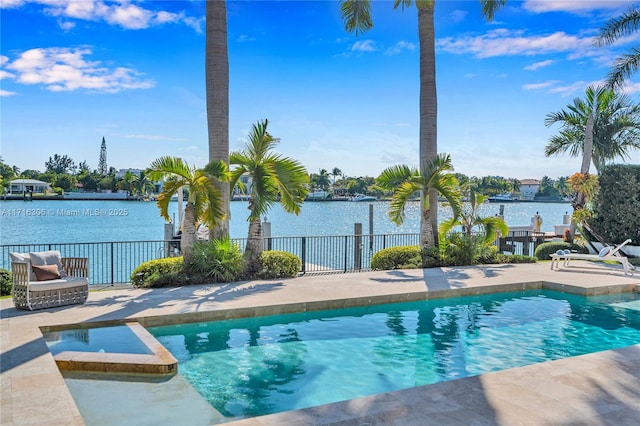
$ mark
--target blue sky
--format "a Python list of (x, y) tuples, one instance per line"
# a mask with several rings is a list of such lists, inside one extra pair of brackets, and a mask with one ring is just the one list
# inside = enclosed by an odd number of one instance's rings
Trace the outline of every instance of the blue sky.
[[(0, 39), (0, 154), (5, 162), (23, 169), (44, 170), (44, 163), (57, 152), (97, 168), (102, 137), (106, 139), (108, 165), (117, 168), (144, 168), (161, 155), (179, 156), (198, 166), (205, 166), (208, 156), (204, 71), (204, 1), (2, 0)], [(282, 139), (276, 150), (303, 163), (310, 172), (338, 167), (348, 176), (376, 176), (386, 167), (396, 164), (418, 165), (418, 115), (419, 75), (416, 9), (393, 10), (391, 1), (373, 3), (374, 29), (358, 37), (344, 30), (337, 1), (227, 1), (230, 74), (230, 150), (242, 149), (252, 124), (268, 117), (270, 133)], [(471, 176), (495, 175), (520, 179), (567, 176), (579, 170), (581, 160), (565, 156), (544, 158), (544, 145), (560, 127), (545, 128), (544, 115), (563, 109), (589, 85), (603, 81), (614, 58), (637, 44), (638, 35), (629, 36), (611, 48), (593, 47), (592, 39), (604, 22), (628, 9), (634, 2), (610, 0), (574, 1), (510, 1), (491, 24), (481, 18), (478, 1), (436, 1), (436, 48), (438, 103), (438, 149), (451, 155), (456, 171)], [(632, 80), (624, 90), (637, 102), (640, 84)], [(628, 162), (640, 163), (640, 154), (636, 150)]]

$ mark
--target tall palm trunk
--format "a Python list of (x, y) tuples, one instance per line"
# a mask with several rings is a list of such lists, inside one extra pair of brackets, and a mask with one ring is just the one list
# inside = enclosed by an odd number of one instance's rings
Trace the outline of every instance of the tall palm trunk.
[[(590, 165), (592, 159), (593, 143), (594, 116), (593, 111), (588, 114), (585, 132), (585, 139), (583, 149), (583, 159), (580, 173), (585, 175), (589, 173)], [(586, 203), (586, 199), (584, 195), (581, 191), (577, 191), (572, 204), (575, 211), (584, 208)], [(572, 218), (569, 229), (569, 238), (570, 242), (573, 242), (577, 226), (577, 225)]]
[[(209, 150), (209, 161), (221, 160), (229, 164), (229, 73), (227, 37), (226, 1), (206, 1), (206, 31), (205, 68), (207, 115)], [(227, 213), (225, 219), (211, 229), (210, 238), (219, 239), (229, 236), (229, 215), (230, 189), (228, 183), (216, 181), (216, 186), (222, 195), (223, 204)]]
[[(437, 156), (437, 102), (435, 53), (434, 10), (435, 0), (418, 6), (418, 26), (420, 50), (420, 112), (419, 149), (420, 171), (424, 170), (426, 165)], [(425, 212), (425, 206), (422, 207), (423, 211), (421, 215), (421, 238), (424, 242), (423, 246), (432, 247), (437, 246), (437, 233), (438, 221), (437, 216), (438, 204), (436, 191), (432, 190), (428, 195), (429, 199), (429, 209)]]
[(245, 251), (245, 257), (247, 268), (247, 272), (249, 276), (253, 276), (259, 272), (261, 268), (260, 261), (260, 254), (263, 249), (263, 240), (261, 223), (259, 218), (251, 220), (250, 219), (247, 243)]
[(188, 270), (190, 264), (193, 256), (193, 245), (195, 244), (197, 237), (197, 231), (195, 227), (195, 207), (193, 202), (187, 202), (184, 213), (184, 222), (181, 237), (181, 250), (183, 255), (185, 267)]

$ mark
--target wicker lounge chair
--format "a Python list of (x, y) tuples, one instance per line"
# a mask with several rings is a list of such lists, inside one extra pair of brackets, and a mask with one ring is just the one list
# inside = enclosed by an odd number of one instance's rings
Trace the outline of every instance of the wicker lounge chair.
[(620, 254), (620, 249), (633, 240), (628, 239), (615, 247), (606, 246), (601, 250), (599, 254), (563, 253), (557, 253), (550, 255), (552, 260), (551, 265), (551, 270), (558, 270), (560, 267), (559, 262), (563, 259), (563, 266), (569, 266), (570, 260), (610, 261), (621, 263), (624, 269), (625, 275), (633, 275), (634, 267), (629, 262), (627, 257)]
[[(13, 281), (12, 296), (15, 307), (19, 309), (32, 310), (75, 304), (83, 304), (88, 298), (88, 258), (60, 258), (58, 253), (62, 273), (60, 278), (42, 280), (38, 281), (33, 272), (31, 262), (27, 261), (28, 255), (12, 254), (12, 277)], [(56, 252), (42, 252), (34, 254), (49, 253)]]

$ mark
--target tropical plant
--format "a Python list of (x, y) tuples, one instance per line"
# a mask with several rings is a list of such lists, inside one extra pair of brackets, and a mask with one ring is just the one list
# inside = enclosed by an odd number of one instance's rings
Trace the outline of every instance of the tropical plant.
[(506, 236), (508, 232), (508, 227), (502, 218), (495, 216), (481, 217), (479, 210), (483, 203), (489, 198), (470, 189), (468, 192), (468, 202), (464, 203), (459, 215), (444, 221), (440, 224), (439, 230), (440, 234), (444, 236), (448, 234), (458, 226), (462, 228), (462, 232), (469, 240), (474, 235), (479, 235), (482, 237), (479, 241), (483, 244), (492, 244), (496, 239), (499, 233)]
[[(435, 0), (394, 0), (393, 5), (394, 9), (405, 9), (415, 4), (418, 17), (418, 29), (420, 56), (420, 87), (419, 112), (420, 120), (419, 143), (419, 170), (426, 170), (430, 162), (435, 160), (438, 155), (437, 144), (437, 102), (436, 83), (434, 13)], [(369, 30), (374, 26), (371, 15), (371, 0), (340, 0), (340, 10), (346, 30), (350, 32), (355, 32), (356, 36)], [(429, 211), (423, 211), (421, 215), (421, 222), (427, 221), (429, 225), (421, 223), (421, 229), (431, 226), (430, 235), (435, 235), (438, 226), (437, 211), (437, 194), (434, 190), (423, 194), (423, 198), (428, 195), (431, 201), (422, 203), (423, 208), (429, 207)], [(491, 22), (496, 11), (506, 4), (506, 0), (479, 0), (482, 8), (482, 15)]]
[[(627, 11), (620, 16), (611, 18), (600, 31), (600, 33), (594, 43), (599, 46), (604, 46), (611, 45), (623, 37), (630, 35), (638, 30), (640, 23), (640, 10), (634, 5)], [(640, 68), (640, 48), (634, 46), (629, 53), (623, 55), (616, 59), (611, 70), (608, 75), (607, 85), (612, 88), (621, 88), (626, 80)]]
[(248, 275), (254, 275), (260, 272), (260, 254), (263, 249), (262, 227), (260, 221), (261, 217), (267, 213), (269, 209), (279, 202), (287, 213), (299, 214), (301, 206), (308, 192), (309, 177), (305, 168), (297, 161), (271, 152), (279, 140), (267, 132), (268, 119), (252, 126), (246, 150), (230, 153), (230, 163), (236, 166), (231, 175), (231, 188), (239, 183), (240, 177), (244, 174), (249, 174), (252, 184), (249, 190), (249, 227), (245, 255), (247, 271)]
[[(640, 105), (632, 102), (629, 97), (617, 93), (612, 90), (601, 87), (595, 88), (590, 86), (586, 90), (585, 99), (575, 98), (572, 104), (568, 105), (566, 110), (547, 114), (544, 124), (549, 127), (557, 123), (562, 125), (559, 134), (552, 136), (545, 148), (545, 156), (549, 156), (567, 153), (572, 157), (584, 156), (583, 158), (590, 155), (597, 172), (604, 166), (617, 158), (630, 159), (629, 150), (640, 149)], [(592, 135), (592, 150), (584, 150), (588, 135)], [(593, 122), (593, 133), (587, 132), (587, 125), (591, 115)], [(588, 170), (581, 170), (581, 173), (588, 173)]]
[(405, 165), (392, 166), (384, 170), (377, 179), (378, 185), (384, 189), (393, 191), (388, 214), (391, 221), (399, 225), (403, 223), (406, 203), (412, 198), (416, 192), (421, 192), (421, 212), (420, 245), (423, 250), (436, 246), (436, 237), (428, 219), (434, 204), (428, 194), (431, 192), (435, 192), (445, 198), (452, 208), (454, 217), (458, 217), (461, 211), (462, 202), (458, 182), (453, 173), (453, 168), (450, 156), (446, 154), (440, 154), (426, 163), (422, 170), (412, 169)]
[(239, 246), (228, 237), (223, 239), (216, 239), (208, 241), (197, 241), (193, 247), (193, 254), (190, 265), (189, 270), (198, 281), (207, 282), (233, 282), (243, 274), (244, 266), (242, 251)]
[(189, 267), (193, 252), (193, 245), (197, 238), (197, 228), (201, 223), (211, 228), (225, 218), (225, 209), (222, 195), (214, 182), (219, 181), (228, 182), (229, 176), (227, 165), (221, 161), (213, 161), (206, 166), (206, 170), (191, 167), (181, 158), (165, 156), (157, 159), (150, 165), (148, 178), (157, 181), (165, 179), (162, 191), (158, 197), (156, 203), (160, 210), (161, 216), (166, 220), (170, 220), (168, 209), (171, 198), (175, 193), (184, 189), (188, 190), (188, 196), (184, 211), (184, 220), (181, 231), (181, 248), (184, 258), (185, 268)]
[[(229, 164), (229, 72), (226, 0), (206, 1), (206, 13), (205, 24), (206, 28), (205, 43), (205, 75), (209, 155), (209, 162), (220, 161)], [(226, 214), (210, 228), (210, 239), (219, 239), (229, 236), (230, 187), (222, 181), (216, 181), (215, 185), (221, 198), (221, 204)]]

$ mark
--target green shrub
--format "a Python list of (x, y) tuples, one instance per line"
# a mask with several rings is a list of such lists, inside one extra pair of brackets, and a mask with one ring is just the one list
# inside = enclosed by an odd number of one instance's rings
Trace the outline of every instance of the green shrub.
[(380, 250), (373, 255), (371, 261), (371, 269), (376, 270), (409, 269), (422, 268), (422, 260), (420, 246), (398, 246)]
[(598, 174), (600, 190), (593, 201), (593, 217), (588, 222), (592, 230), (608, 242), (614, 244), (620, 244), (628, 238), (632, 239), (632, 245), (640, 245), (640, 196), (640, 164), (614, 164), (605, 166)]
[(8, 270), (0, 268), (0, 296), (3, 296), (11, 294), (12, 284), (12, 273)]
[(556, 251), (561, 249), (563, 250), (568, 249), (572, 251), (576, 251), (580, 253), (586, 253), (587, 251), (585, 248), (579, 245), (566, 242), (562, 241), (563, 242), (549, 242), (540, 244), (534, 251), (534, 257), (539, 260), (549, 260), (551, 259), (550, 255), (556, 253)]
[(260, 261), (262, 269), (259, 277), (268, 279), (277, 278), (296, 277), (301, 269), (302, 263), (301, 259), (297, 255), (282, 251), (263, 251), (260, 255)]
[(204, 241), (198, 241), (193, 247), (193, 257), (189, 266), (189, 272), (192, 282), (231, 282), (236, 280), (244, 273), (244, 263), (242, 251), (238, 245), (234, 243), (230, 238), (220, 240)]
[(131, 274), (131, 281), (134, 287), (147, 288), (161, 287), (181, 285), (187, 284), (189, 281), (184, 271), (183, 257), (174, 257), (158, 259), (145, 262), (139, 265)]
[(501, 253), (496, 253), (495, 257), (491, 260), (492, 261), (488, 260), (484, 263), (507, 264), (534, 263), (537, 261), (535, 257), (531, 256), (512, 254), (509, 255)]

